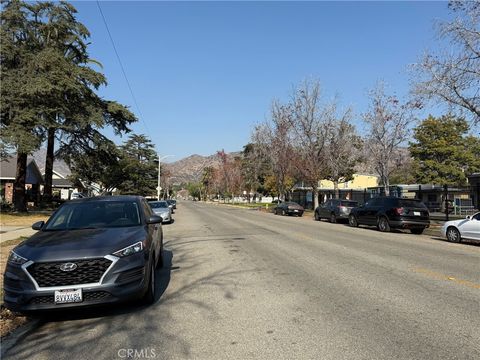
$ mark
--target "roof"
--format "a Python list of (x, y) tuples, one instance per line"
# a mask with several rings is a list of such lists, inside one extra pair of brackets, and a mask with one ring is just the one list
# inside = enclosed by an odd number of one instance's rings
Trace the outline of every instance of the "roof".
[[(67, 164), (62, 159), (56, 158), (54, 160), (53, 169), (55, 173), (64, 178), (68, 177), (71, 173), (71, 171)], [(45, 163), (47, 151), (43, 147), (33, 153), (32, 157), (34, 158), (42, 174), (45, 174)]]
[[(17, 161), (16, 156), (5, 158), (0, 158), (0, 179), (5, 180), (15, 180), (16, 175), (16, 171)], [(26, 180), (25, 183), (28, 184), (43, 184), (43, 177), (34, 159), (30, 157), (27, 160)]]
[(74, 187), (72, 183), (72, 182), (67, 179), (52, 179), (52, 185), (55, 187), (64, 187), (69, 188)]

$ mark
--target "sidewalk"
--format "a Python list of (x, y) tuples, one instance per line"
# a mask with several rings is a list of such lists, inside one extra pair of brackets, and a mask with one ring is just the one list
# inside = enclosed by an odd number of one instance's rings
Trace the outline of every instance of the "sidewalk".
[(34, 230), (29, 226), (0, 226), (0, 243), (11, 240), (16, 239), (20, 237), (27, 237), (31, 236), (36, 233), (36, 230)]

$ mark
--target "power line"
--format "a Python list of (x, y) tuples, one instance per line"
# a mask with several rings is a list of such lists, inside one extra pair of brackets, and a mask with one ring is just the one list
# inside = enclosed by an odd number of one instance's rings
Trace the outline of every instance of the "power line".
[(150, 132), (146, 123), (135, 96), (127, 76), (122, 62), (116, 47), (112, 36), (108, 26), (107, 22), (100, 5), (100, 2), (97, 0), (96, 2), (100, 13), (107, 31), (110, 40), (119, 63), (124, 77), (131, 95), (134, 102), (136, 108), (144, 125), (145, 129), (147, 133), (151, 133)]

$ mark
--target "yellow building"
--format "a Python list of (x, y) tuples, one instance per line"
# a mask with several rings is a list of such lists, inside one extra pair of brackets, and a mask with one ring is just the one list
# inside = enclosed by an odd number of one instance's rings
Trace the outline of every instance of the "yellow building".
[[(364, 189), (371, 187), (377, 187), (379, 184), (379, 180), (378, 176), (373, 175), (361, 174), (354, 174), (352, 180), (344, 182), (340, 182), (338, 185), (338, 189), (342, 190), (343, 189), (347, 190)], [(333, 182), (329, 180), (320, 180), (319, 183), (319, 190), (333, 190), (334, 186)]]

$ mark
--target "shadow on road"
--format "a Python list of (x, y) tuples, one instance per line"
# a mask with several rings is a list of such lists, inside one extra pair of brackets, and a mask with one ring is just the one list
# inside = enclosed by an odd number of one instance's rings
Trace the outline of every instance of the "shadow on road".
[[(480, 247), (480, 241), (461, 239), (463, 240), (459, 243), (457, 244), (472, 246)], [(436, 236), (432, 236), (431, 239), (436, 241), (447, 242), (447, 243), (450, 242), (446, 239), (441, 237)]]

